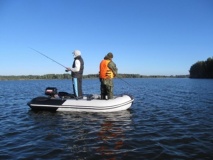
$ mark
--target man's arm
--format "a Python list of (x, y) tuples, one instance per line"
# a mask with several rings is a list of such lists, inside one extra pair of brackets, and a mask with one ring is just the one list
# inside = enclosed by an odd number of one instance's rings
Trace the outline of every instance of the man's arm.
[(112, 71), (115, 77), (117, 74), (117, 72), (118, 70), (115, 63), (112, 61), (108, 64), (108, 66)]
[(76, 72), (80, 71), (80, 67), (81, 65), (79, 60), (75, 60), (75, 68), (65, 68), (69, 71)]

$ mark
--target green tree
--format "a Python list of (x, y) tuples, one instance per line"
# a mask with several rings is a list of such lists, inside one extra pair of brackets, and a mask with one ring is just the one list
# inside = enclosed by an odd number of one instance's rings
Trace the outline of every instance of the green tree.
[(199, 61), (192, 65), (189, 71), (190, 73), (190, 78), (213, 78), (213, 58), (209, 58), (205, 61)]

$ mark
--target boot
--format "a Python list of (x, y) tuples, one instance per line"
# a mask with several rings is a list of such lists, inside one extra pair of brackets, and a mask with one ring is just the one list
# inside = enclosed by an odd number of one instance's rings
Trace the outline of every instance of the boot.
[(105, 95), (101, 94), (101, 99), (105, 99)]

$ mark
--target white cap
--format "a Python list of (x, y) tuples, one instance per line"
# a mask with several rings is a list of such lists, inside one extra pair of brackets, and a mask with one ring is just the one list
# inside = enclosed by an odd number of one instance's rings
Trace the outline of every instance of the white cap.
[(81, 54), (82, 53), (78, 50), (74, 50), (72, 53), (74, 57), (80, 56)]

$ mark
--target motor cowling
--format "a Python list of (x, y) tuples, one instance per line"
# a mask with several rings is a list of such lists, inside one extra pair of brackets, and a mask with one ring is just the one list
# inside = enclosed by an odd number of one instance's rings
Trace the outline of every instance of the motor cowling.
[(47, 87), (45, 90), (45, 95), (51, 96), (52, 97), (57, 94), (57, 88), (55, 87)]

